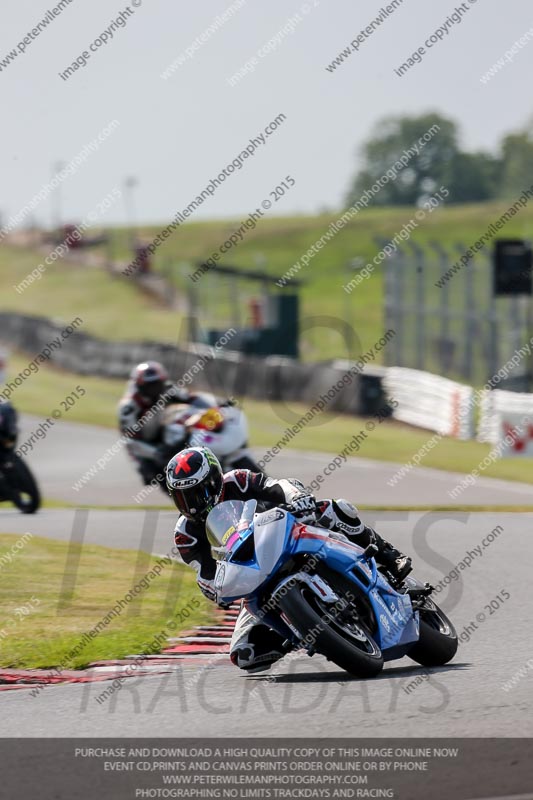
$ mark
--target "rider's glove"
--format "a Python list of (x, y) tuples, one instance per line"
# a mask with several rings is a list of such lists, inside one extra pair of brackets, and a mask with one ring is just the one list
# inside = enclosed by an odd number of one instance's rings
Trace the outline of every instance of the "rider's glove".
[(216, 602), (217, 597), (214, 584), (214, 580), (207, 580), (198, 576), (197, 580), (197, 584), (205, 597), (211, 601)]
[(289, 511), (300, 521), (306, 523), (314, 522), (316, 519), (316, 500), (314, 496), (310, 494), (303, 494), (293, 499), (289, 506)]

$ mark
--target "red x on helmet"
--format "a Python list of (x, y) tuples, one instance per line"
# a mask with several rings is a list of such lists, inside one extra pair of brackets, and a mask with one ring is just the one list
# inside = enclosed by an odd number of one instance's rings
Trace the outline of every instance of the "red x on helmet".
[(164, 367), (159, 362), (153, 361), (148, 361), (140, 364), (135, 367), (131, 374), (131, 379), (135, 387), (136, 392), (145, 400), (151, 403), (155, 403), (163, 393), (165, 388), (165, 384), (168, 379), (168, 374)]
[(223, 489), (223, 473), (220, 463), (214, 454), (206, 447), (192, 447), (183, 450), (174, 456), (169, 462), (166, 469), (166, 483), (170, 494), (178, 510), (189, 519), (204, 519), (211, 510), (220, 500)]

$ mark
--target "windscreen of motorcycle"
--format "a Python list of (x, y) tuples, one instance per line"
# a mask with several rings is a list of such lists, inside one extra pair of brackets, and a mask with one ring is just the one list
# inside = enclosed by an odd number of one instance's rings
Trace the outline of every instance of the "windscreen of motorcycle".
[[(215, 585), (220, 598), (223, 602), (231, 602), (237, 599), (253, 596), (272, 576), (280, 562), (291, 554), (291, 548), (287, 524), (288, 514), (277, 507), (266, 512), (254, 514), (253, 523), (254, 555), (245, 562), (232, 560), (242, 552), (241, 545), (242, 530), (232, 546), (230, 560), (218, 561)], [(230, 532), (227, 541), (233, 540), (236, 534)], [(245, 549), (250, 539), (248, 534), (247, 542), (243, 545)], [(252, 555), (248, 550), (247, 557)]]
[(215, 558), (223, 558), (227, 552), (232, 550), (252, 524), (257, 505), (257, 500), (240, 501), (236, 500), (222, 502), (213, 508), (206, 519), (206, 531), (208, 540), (211, 545)]

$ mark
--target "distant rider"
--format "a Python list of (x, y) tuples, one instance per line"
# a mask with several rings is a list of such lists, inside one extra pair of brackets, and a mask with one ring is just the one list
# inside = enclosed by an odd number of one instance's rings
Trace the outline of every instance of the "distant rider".
[[(124, 395), (119, 403), (118, 410), (119, 429), (122, 434), (128, 436), (132, 441), (127, 446), (128, 451), (137, 464), (138, 469), (145, 484), (149, 484), (161, 472), (161, 466), (180, 445), (175, 439), (171, 452), (164, 442), (164, 431), (161, 421), (161, 413), (169, 404), (189, 404), (194, 396), (186, 389), (182, 389), (171, 382), (163, 365), (155, 361), (139, 363), (132, 371)], [(184, 425), (182, 443), (186, 444), (187, 432)], [(174, 437), (176, 434), (176, 426), (173, 427)]]
[[(297, 479), (272, 479), (263, 474), (239, 469), (223, 474), (219, 461), (209, 449), (204, 447), (190, 447), (176, 454), (169, 462), (166, 469), (167, 488), (180, 514), (174, 532), (175, 543), (184, 561), (196, 570), (199, 588), (209, 600), (217, 601), (214, 583), (216, 563), (212, 555), (205, 528), (206, 516), (216, 504), (225, 500), (257, 500), (260, 511), (283, 504), (301, 521), (344, 534), (351, 541), (363, 547), (374, 544), (379, 548), (375, 559), (388, 570), (397, 581), (401, 581), (411, 570), (411, 560), (395, 548), (362, 522), (357, 508), (345, 499), (317, 501)], [(281, 635), (259, 622), (243, 607), (237, 621), (230, 648), (230, 656), (233, 663), (244, 670), (267, 669), (284, 654)]]
[[(118, 406), (119, 429), (121, 433), (132, 440), (127, 445), (128, 452), (135, 461), (145, 485), (149, 484), (155, 479), (164, 486), (164, 466), (170, 457), (181, 447), (187, 446), (189, 431), (184, 423), (173, 421), (170, 445), (165, 441), (166, 433), (162, 420), (164, 410), (168, 405), (179, 404), (185, 406), (195, 405), (196, 409), (205, 407), (205, 401), (197, 393), (176, 385), (169, 380), (167, 371), (161, 363), (153, 361), (139, 363), (132, 371), (125, 393)], [(216, 398), (217, 405), (221, 407), (234, 405), (233, 399)], [(184, 418), (193, 413), (184, 408)]]

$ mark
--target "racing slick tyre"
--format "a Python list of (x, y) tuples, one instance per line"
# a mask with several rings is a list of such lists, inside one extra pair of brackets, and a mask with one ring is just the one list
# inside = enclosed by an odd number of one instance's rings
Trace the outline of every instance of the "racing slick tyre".
[(427, 667), (446, 665), (455, 655), (458, 647), (458, 638), (453, 625), (441, 609), (431, 599), (426, 599), (423, 607), (419, 609), (420, 621), (420, 631), (418, 640), (409, 651), (407, 655), (416, 662)]
[(358, 619), (353, 608), (347, 603), (347, 610), (341, 612), (319, 598), (306, 583), (299, 583), (294, 586), (278, 601), (282, 614), (307, 642), (311, 648), (353, 675), (362, 678), (374, 677), (382, 670), (384, 660), (380, 649), (368, 632)]

